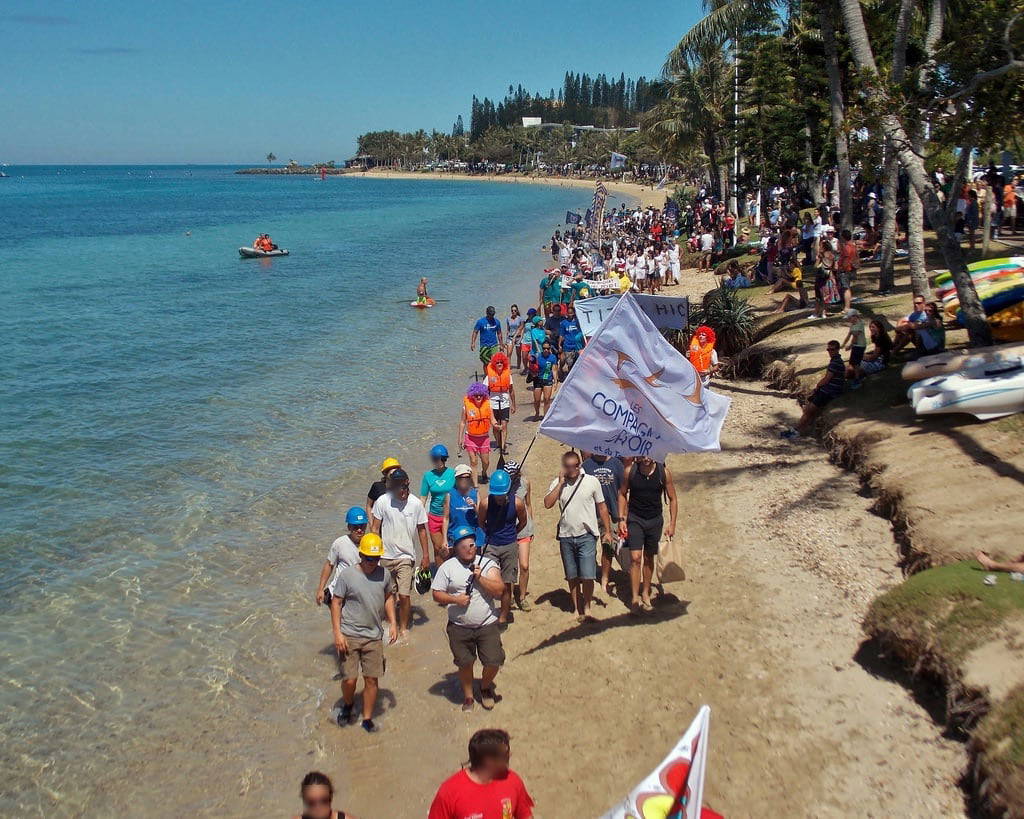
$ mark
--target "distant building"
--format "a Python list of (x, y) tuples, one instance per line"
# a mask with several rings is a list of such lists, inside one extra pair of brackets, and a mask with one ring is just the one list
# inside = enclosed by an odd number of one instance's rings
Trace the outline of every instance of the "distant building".
[(345, 161), (345, 168), (359, 168), (366, 169), (376, 167), (380, 164), (375, 156), (367, 154), (361, 154)]

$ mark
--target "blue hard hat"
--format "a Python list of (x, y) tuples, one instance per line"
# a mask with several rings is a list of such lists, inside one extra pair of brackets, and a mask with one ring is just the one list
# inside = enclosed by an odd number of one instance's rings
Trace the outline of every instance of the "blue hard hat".
[(498, 469), (490, 476), (489, 489), (489, 494), (504, 494), (508, 492), (511, 487), (511, 477), (508, 472), (503, 469)]
[(431, 459), (446, 459), (449, 457), (449, 453), (446, 447), (442, 444), (437, 444), (431, 448), (429, 455)]
[(464, 538), (474, 538), (474, 543), (476, 538), (476, 530), (468, 525), (462, 525), (457, 527), (449, 533), (453, 545)]
[(354, 506), (347, 511), (345, 519), (347, 526), (368, 525), (368, 518), (363, 508)]

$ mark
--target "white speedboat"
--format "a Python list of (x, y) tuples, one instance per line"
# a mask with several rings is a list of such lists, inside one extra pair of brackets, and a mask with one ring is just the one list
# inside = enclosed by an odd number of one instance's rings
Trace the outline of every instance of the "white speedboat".
[(1018, 358), (969, 367), (957, 373), (927, 378), (912, 385), (908, 391), (908, 397), (917, 415), (929, 415), (951, 413), (969, 413), (981, 420), (992, 419), (1024, 411), (1024, 361)]
[(975, 348), (966, 348), (925, 356), (906, 363), (902, 369), (902, 378), (907, 381), (917, 381), (933, 376), (953, 374), (967, 368), (973, 368), (987, 364), (998, 364), (1004, 361), (1013, 361), (1024, 355), (1024, 344), (1009, 344)]

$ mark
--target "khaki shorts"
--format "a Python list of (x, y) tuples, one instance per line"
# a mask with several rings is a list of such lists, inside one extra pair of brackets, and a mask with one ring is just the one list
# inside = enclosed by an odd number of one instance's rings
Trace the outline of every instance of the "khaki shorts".
[(400, 559), (382, 559), (381, 564), (391, 575), (396, 587), (396, 594), (407, 597), (411, 596), (413, 585), (413, 562), (407, 558)]
[(360, 673), (365, 677), (380, 678), (385, 672), (386, 666), (382, 640), (347, 636), (346, 641), (350, 650), (341, 659), (341, 669), (342, 679), (349, 680), (357, 679)]
[(478, 658), (483, 666), (503, 666), (505, 659), (505, 653), (501, 641), (501, 633), (497, 623), (475, 629), (449, 623), (447, 627), (447, 633), (455, 665), (461, 668), (473, 665)]

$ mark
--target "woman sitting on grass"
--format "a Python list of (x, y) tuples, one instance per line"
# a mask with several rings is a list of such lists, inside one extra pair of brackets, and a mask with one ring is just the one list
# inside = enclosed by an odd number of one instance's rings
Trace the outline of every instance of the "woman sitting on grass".
[(865, 352), (861, 362), (856, 365), (851, 364), (847, 366), (847, 378), (851, 380), (850, 389), (858, 389), (865, 375), (881, 372), (887, 366), (892, 354), (893, 343), (883, 325), (879, 319), (873, 319), (869, 325), (869, 335), (873, 348)]

